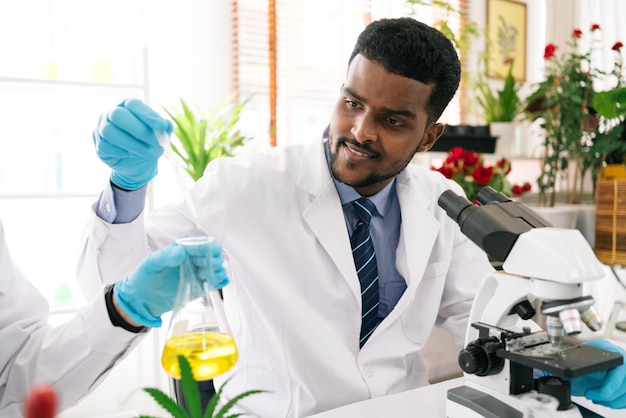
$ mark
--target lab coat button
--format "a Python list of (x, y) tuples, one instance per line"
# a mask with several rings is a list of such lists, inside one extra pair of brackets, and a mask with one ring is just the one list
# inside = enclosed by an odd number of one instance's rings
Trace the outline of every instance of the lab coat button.
[(110, 213), (112, 211), (111, 209), (111, 205), (109, 203), (105, 203), (105, 210)]

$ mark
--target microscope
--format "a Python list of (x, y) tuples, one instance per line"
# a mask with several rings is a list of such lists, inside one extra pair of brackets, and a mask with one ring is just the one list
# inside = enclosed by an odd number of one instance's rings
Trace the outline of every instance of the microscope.
[[(593, 296), (585, 295), (584, 283), (603, 278), (605, 271), (579, 230), (556, 228), (521, 202), (515, 202), (490, 187), (485, 187), (478, 193), (478, 206), (449, 190), (440, 195), (438, 203), (459, 226), (462, 232), (489, 255), (496, 262), (502, 262), (502, 268), (484, 278), (477, 292), (470, 314), (464, 349), (459, 353), (459, 363), (464, 373), (464, 385), (448, 390), (446, 404), (447, 418), (488, 417), (524, 417), (529, 396), (546, 394), (559, 401), (555, 417), (599, 416), (571, 401), (570, 379), (622, 365), (623, 359), (619, 354), (585, 345), (569, 338), (581, 332), (583, 324), (593, 331), (601, 330), (603, 322), (595, 308)], [(538, 308), (545, 319), (545, 331), (533, 318)]]

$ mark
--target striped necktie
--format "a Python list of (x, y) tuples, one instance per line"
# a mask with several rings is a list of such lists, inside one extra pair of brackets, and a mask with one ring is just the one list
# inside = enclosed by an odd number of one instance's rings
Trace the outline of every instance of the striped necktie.
[(362, 319), (360, 339), (360, 347), (362, 347), (379, 323), (378, 315), (379, 297), (379, 293), (378, 276), (376, 258), (373, 244), (370, 233), (370, 221), (375, 209), (375, 205), (369, 200), (365, 198), (361, 198), (353, 201), (354, 208), (358, 216), (359, 220), (351, 236), (351, 244), (356, 270), (360, 281), (362, 301)]

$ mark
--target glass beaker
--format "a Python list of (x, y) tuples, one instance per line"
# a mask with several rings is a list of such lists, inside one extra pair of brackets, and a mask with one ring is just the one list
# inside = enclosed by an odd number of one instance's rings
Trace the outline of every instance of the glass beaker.
[[(161, 362), (165, 372), (177, 379), (181, 378), (178, 360), (179, 355), (184, 355), (190, 364), (194, 377), (198, 381), (211, 379), (216, 376), (226, 372), (234, 366), (238, 358), (238, 352), (233, 337), (227, 332), (228, 328), (224, 318), (216, 310), (212, 301), (217, 297), (221, 303), (219, 292), (211, 289), (206, 280), (199, 278), (197, 274), (198, 267), (194, 265), (192, 260), (188, 260), (180, 266), (178, 290), (165, 344), (162, 355)], [(180, 246), (197, 246), (210, 244), (213, 239), (207, 236), (183, 237), (176, 241)]]

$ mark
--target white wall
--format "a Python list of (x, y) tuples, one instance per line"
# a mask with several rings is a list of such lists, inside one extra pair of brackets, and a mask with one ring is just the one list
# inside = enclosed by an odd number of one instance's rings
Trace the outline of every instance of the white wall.
[(166, 0), (144, 0), (145, 17), (142, 23), (145, 33), (145, 44), (149, 51), (149, 88), (150, 102), (155, 105), (176, 105), (180, 96), (192, 103), (196, 103), (204, 109), (211, 109), (232, 93), (232, 16), (231, 3), (227, 1), (184, 0), (174, 2)]

